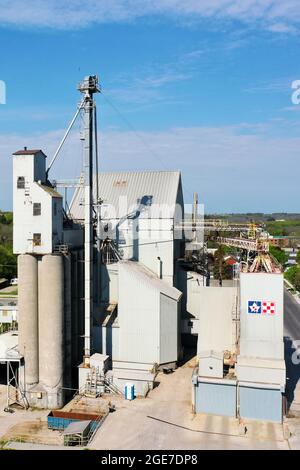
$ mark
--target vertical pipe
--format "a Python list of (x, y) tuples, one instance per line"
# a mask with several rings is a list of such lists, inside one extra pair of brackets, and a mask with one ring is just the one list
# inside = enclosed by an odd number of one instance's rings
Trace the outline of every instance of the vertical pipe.
[(97, 112), (96, 105), (94, 105), (94, 127), (95, 149), (95, 155), (96, 177), (96, 203), (97, 225), (97, 241), (96, 245), (97, 249), (97, 258), (96, 271), (97, 293), (97, 301), (99, 306), (101, 299), (100, 291), (101, 293), (101, 242), (100, 237), (101, 233), (101, 229), (100, 225), (101, 221), (101, 212), (99, 188), (99, 161), (98, 144), (97, 131), (98, 133), (97, 125), (98, 127), (97, 120)]
[(84, 284), (85, 288), (84, 297), (84, 310), (85, 322), (84, 345), (84, 361), (86, 366), (89, 366), (89, 360), (91, 352), (91, 330), (93, 315), (93, 243), (94, 239), (93, 234), (93, 129), (93, 123), (94, 105), (93, 94), (99, 92), (97, 76), (87, 76), (84, 80), (78, 87), (79, 91), (84, 95), (83, 105), (84, 113), (84, 177), (85, 215), (84, 232), (85, 236), (84, 245)]
[(71, 372), (72, 374), (72, 324), (73, 322), (71, 310), (72, 306), (71, 291), (71, 262), (72, 264), (71, 254), (63, 256), (64, 264), (64, 354), (65, 358), (64, 365), (64, 387), (68, 388), (72, 388)]
[(80, 297), (79, 289), (78, 274), (78, 253), (74, 252), (72, 255), (71, 284), (71, 291), (72, 313), (72, 320), (71, 324), (72, 332), (71, 336), (72, 342), (71, 348), (72, 360), (71, 359), (72, 364), (72, 368), (77, 365), (78, 361), (78, 350), (79, 336), (78, 325), (79, 305), (78, 305)]
[(84, 264), (85, 268), (85, 292), (84, 296), (85, 312), (85, 327), (84, 350), (84, 359), (87, 365), (89, 364), (89, 359), (91, 352), (91, 328), (92, 306), (92, 300), (93, 296), (92, 292), (93, 272), (93, 234), (92, 207), (93, 197), (92, 190), (93, 184), (92, 180), (93, 170), (93, 101), (89, 93), (88, 95), (87, 93), (84, 108), (85, 113), (84, 126), (85, 139), (84, 144), (84, 163), (85, 185), (85, 222), (84, 226), (85, 230), (85, 238), (84, 242), (85, 252)]
[(193, 235), (193, 240), (196, 240), (197, 238), (197, 231), (196, 227), (198, 212), (198, 193), (195, 192), (194, 195), (193, 207), (192, 222), (192, 231), (194, 232)]

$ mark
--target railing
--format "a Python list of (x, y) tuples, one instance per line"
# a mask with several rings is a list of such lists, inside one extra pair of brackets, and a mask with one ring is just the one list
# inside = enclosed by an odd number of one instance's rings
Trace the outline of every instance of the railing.
[(109, 413), (109, 412), (102, 416), (99, 416), (99, 419), (91, 423), (91, 426), (90, 431), (87, 437), (87, 441), (86, 445), (91, 443), (96, 433), (102, 424), (103, 424)]
[(61, 245), (55, 245), (54, 248), (54, 253), (63, 254), (68, 254), (69, 250), (69, 246), (67, 244), (63, 244)]

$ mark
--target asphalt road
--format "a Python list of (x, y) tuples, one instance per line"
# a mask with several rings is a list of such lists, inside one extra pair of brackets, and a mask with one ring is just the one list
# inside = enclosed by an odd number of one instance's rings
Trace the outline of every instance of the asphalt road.
[(284, 297), (284, 335), (289, 337), (294, 340), (300, 340), (300, 305), (293, 297), (289, 292), (285, 290)]
[[(285, 351), (286, 373), (287, 378), (286, 387), (286, 395), (289, 409), (294, 402), (296, 395), (296, 391), (299, 395), (300, 377), (300, 305), (287, 290), (284, 294), (284, 343)], [(299, 343), (298, 348), (295, 343), (298, 339)], [(296, 348), (298, 352), (296, 354)]]

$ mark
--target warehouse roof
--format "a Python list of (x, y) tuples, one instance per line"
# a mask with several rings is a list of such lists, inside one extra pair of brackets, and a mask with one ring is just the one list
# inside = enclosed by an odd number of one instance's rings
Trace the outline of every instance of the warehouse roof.
[(159, 278), (155, 273), (139, 262), (126, 260), (119, 261), (119, 269), (125, 269), (129, 275), (137, 277), (141, 281), (158, 290), (163, 294), (177, 301), (179, 301), (182, 295), (182, 292), (168, 284), (167, 282)]
[[(141, 204), (150, 208), (154, 206), (163, 205), (170, 206), (175, 205), (178, 200), (179, 189), (181, 192), (181, 176), (180, 171), (143, 171), (139, 172), (127, 172), (105, 173), (99, 174), (99, 194), (103, 202), (102, 214), (105, 210), (105, 205), (112, 205), (117, 212), (116, 219), (125, 216)], [(80, 187), (76, 189), (70, 208), (70, 211), (74, 219), (80, 220), (84, 220), (84, 188)], [(122, 203), (120, 208), (120, 197), (127, 197), (126, 205)], [(96, 187), (95, 180), (94, 180), (94, 199)]]
[(84, 421), (76, 421), (72, 422), (64, 429), (63, 434), (66, 435), (80, 434), (84, 433), (86, 429), (90, 426), (91, 421), (86, 420)]
[(34, 155), (38, 153), (42, 153), (45, 157), (46, 159), (46, 155), (45, 155), (42, 150), (38, 149), (27, 149), (26, 147), (22, 150), (20, 150), (13, 153), (13, 155)]
[(53, 187), (43, 184), (39, 184), (39, 185), (42, 189), (53, 197), (60, 198), (62, 198), (62, 195), (56, 191)]
[(0, 335), (0, 360), (3, 361), (21, 358), (21, 357), (17, 350), (18, 344), (18, 333), (15, 331), (12, 331), (1, 334)]

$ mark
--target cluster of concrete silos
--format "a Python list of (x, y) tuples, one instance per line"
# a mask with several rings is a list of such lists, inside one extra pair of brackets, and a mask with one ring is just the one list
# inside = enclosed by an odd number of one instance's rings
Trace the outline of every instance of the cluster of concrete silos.
[(68, 264), (70, 261), (67, 256), (51, 254), (37, 257), (33, 255), (26, 254), (18, 256), (19, 298), (19, 311), (18, 315), (19, 329), (19, 351), (24, 357), (24, 388), (29, 404), (43, 408), (55, 409), (64, 405), (63, 389), (65, 381), (64, 371), (65, 367), (65, 330), (66, 320), (71, 319), (70, 306), (66, 301), (64, 287), (70, 284)]

